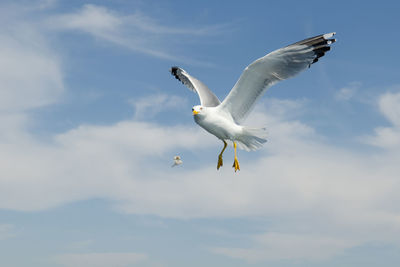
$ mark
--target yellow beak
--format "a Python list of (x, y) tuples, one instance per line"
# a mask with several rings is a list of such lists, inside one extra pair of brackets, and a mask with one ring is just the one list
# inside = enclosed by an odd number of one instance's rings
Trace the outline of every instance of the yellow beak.
[(195, 110), (193, 110), (193, 115), (195, 115), (199, 114), (199, 112)]

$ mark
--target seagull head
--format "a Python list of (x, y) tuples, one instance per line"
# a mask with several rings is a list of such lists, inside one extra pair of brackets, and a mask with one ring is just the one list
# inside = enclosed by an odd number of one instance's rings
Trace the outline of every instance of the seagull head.
[(201, 114), (204, 114), (205, 110), (206, 109), (202, 106), (200, 105), (196, 105), (198, 106), (194, 106), (192, 109), (192, 112), (194, 116)]

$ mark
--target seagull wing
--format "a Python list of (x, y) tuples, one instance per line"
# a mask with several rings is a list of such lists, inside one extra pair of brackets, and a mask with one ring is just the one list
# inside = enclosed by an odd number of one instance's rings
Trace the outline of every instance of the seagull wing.
[(169, 70), (173, 76), (180, 81), (187, 87), (191, 90), (195, 92), (199, 95), (201, 105), (207, 107), (214, 107), (219, 105), (220, 103), (219, 99), (215, 96), (207, 86), (197, 79), (188, 74), (186, 71), (178, 67), (173, 67)]
[(253, 107), (255, 103), (269, 87), (282, 80), (287, 79), (296, 75), (309, 67), (314, 63), (328, 51), (330, 50), (330, 45), (337, 40), (331, 39), (336, 33), (331, 33), (320, 35), (300, 41), (285, 47), (278, 49), (255, 61), (245, 68), (239, 79), (234, 86), (228, 95), (221, 104), (220, 108), (230, 113), (236, 123), (241, 123), (246, 117)]

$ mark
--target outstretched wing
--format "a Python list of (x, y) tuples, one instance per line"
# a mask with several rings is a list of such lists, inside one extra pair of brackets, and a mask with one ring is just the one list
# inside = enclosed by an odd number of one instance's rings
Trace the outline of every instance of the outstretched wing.
[(215, 96), (207, 86), (197, 79), (188, 74), (186, 71), (178, 67), (173, 67), (169, 70), (173, 76), (180, 81), (186, 86), (193, 91), (197, 92), (199, 96), (201, 105), (207, 107), (214, 107), (219, 105), (220, 103), (219, 99)]
[(309, 67), (314, 63), (328, 51), (330, 50), (330, 44), (334, 43), (337, 39), (331, 39), (336, 33), (331, 33), (320, 35), (300, 41), (285, 47), (278, 49), (255, 61), (245, 68), (239, 79), (228, 95), (221, 104), (220, 108), (229, 112), (232, 116), (236, 123), (241, 123), (247, 116), (253, 107), (256, 101), (269, 87), (282, 80), (287, 79), (296, 75)]

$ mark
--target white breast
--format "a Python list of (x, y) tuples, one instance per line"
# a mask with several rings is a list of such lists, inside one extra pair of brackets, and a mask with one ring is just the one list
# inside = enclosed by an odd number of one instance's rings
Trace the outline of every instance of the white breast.
[(207, 108), (207, 112), (203, 114), (199, 114), (194, 116), (194, 121), (198, 124), (204, 129), (215, 136), (220, 139), (225, 139), (234, 140), (236, 136), (239, 136), (242, 132), (242, 126), (238, 125), (229, 117), (225, 116), (219, 112), (217, 108)]

